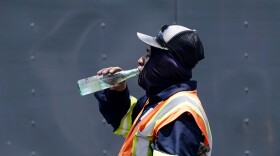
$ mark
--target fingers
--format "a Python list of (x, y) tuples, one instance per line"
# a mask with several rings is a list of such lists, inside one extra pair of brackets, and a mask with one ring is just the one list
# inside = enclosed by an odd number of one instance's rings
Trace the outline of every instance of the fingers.
[[(118, 67), (112, 67), (104, 68), (98, 71), (97, 74), (99, 76), (111, 74), (117, 73), (118, 72), (123, 70), (121, 68), (117, 66)], [(110, 87), (110, 90), (121, 91), (125, 90), (126, 88), (126, 82), (124, 82), (126, 81), (122, 82), (113, 86)]]
[(119, 67), (107, 67), (109, 68), (104, 68), (98, 71), (97, 74), (98, 75), (100, 76), (101, 75), (113, 74), (117, 72), (121, 71), (123, 70)]

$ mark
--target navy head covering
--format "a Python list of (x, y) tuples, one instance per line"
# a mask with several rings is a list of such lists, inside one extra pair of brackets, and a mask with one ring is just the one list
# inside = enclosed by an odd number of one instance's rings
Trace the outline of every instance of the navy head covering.
[(165, 89), (169, 87), (178, 83), (185, 82), (190, 80), (192, 76), (192, 68), (190, 67), (186, 67), (185, 64), (181, 63), (181, 62), (178, 57), (174, 57), (172, 53), (167, 50), (160, 49), (155, 47), (151, 46), (151, 55), (148, 61), (139, 75), (138, 82), (138, 83), (146, 92), (147, 97), (151, 97), (159, 93)]

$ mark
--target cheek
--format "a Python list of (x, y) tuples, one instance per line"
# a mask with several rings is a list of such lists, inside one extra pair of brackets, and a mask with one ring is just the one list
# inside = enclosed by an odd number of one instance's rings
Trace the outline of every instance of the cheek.
[(144, 62), (142, 66), (142, 72), (144, 69), (146, 73), (147, 71), (148, 70), (151, 68), (152, 68), (153, 65), (151, 65), (152, 63), (151, 64), (151, 59), (147, 58), (143, 60), (145, 61)]
[(141, 57), (141, 59), (140, 64), (138, 61), (139, 65), (145, 66), (149, 61), (150, 59), (150, 57)]
[(147, 63), (150, 59), (150, 57), (145, 57), (144, 60), (144, 64), (148, 64)]

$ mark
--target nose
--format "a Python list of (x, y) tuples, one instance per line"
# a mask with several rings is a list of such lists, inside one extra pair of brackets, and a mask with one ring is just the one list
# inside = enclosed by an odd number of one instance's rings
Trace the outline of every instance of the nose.
[(143, 69), (145, 64), (145, 60), (143, 56), (139, 58), (138, 61), (138, 70), (141, 72)]
[(145, 62), (145, 59), (143, 57), (143, 56), (139, 58), (138, 61), (137, 61), (139, 66), (144, 66)]

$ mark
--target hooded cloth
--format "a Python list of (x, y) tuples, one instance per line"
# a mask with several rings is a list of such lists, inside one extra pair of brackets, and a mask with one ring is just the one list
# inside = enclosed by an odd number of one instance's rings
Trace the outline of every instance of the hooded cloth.
[(151, 46), (151, 55), (148, 61), (139, 75), (138, 82), (138, 83), (146, 92), (146, 96), (151, 97), (157, 94), (171, 86), (176, 84), (178, 83), (185, 82), (190, 80), (192, 76), (192, 71), (191, 67), (187, 67), (176, 57), (174, 57), (172, 53), (166, 50), (161, 49), (157, 48)]

